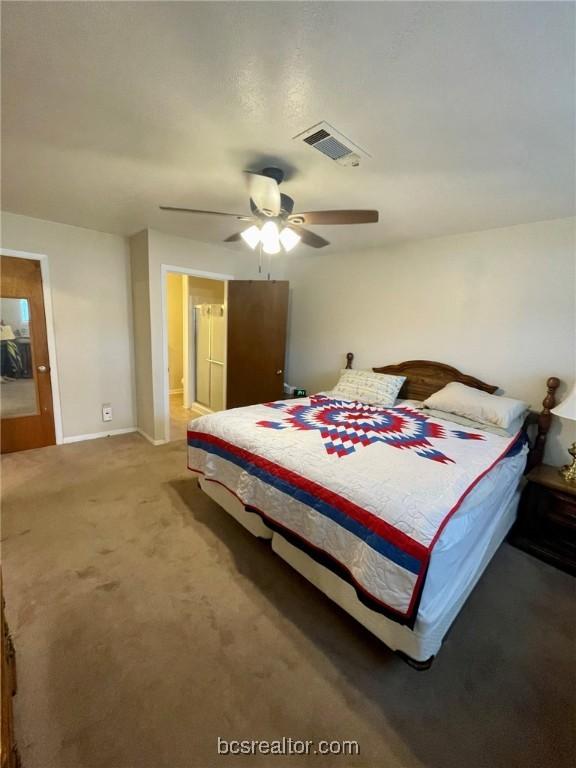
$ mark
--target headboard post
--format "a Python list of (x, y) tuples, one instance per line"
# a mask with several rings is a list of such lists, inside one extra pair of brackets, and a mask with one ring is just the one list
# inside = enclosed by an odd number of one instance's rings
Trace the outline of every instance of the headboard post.
[(352, 369), (352, 364), (354, 356), (353, 352), (348, 352), (346, 355), (346, 364), (345, 368), (348, 369)]
[(534, 444), (529, 453), (527, 465), (527, 470), (529, 471), (542, 463), (546, 442), (547, 435), (549, 431), (552, 418), (550, 411), (554, 408), (556, 401), (555, 395), (560, 383), (559, 379), (555, 377), (550, 377), (547, 381), (547, 393), (542, 403), (543, 408), (538, 417), (538, 423), (537, 432)]

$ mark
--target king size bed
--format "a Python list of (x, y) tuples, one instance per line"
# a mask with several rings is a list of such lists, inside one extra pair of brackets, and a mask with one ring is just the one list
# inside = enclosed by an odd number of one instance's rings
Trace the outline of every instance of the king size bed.
[[(497, 388), (444, 364), (427, 361), (412, 361), (362, 372), (352, 371), (353, 354), (347, 354), (347, 365), (335, 390), (301, 398), (239, 408), (202, 417), (188, 424), (188, 468), (198, 475), (200, 488), (254, 535), (270, 542), (272, 550), (415, 668), (428, 668), (451, 624), (515, 520), (524, 468), (541, 462), (558, 380), (550, 378), (543, 410), (536, 419), (522, 402), (493, 395)], [(535, 439), (529, 443), (529, 423), (535, 422)]]

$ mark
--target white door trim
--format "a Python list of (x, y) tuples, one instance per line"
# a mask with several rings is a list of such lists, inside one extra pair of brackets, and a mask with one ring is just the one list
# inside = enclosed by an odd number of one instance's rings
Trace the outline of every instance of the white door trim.
[(162, 328), (162, 363), (163, 367), (162, 384), (162, 400), (164, 408), (164, 442), (170, 441), (170, 408), (169, 393), (168, 350), (167, 313), (166, 299), (167, 277), (167, 273), (176, 273), (220, 281), (225, 283), (225, 298), (227, 295), (227, 281), (234, 279), (234, 275), (204, 271), (186, 267), (167, 264), (161, 264), (161, 306)]
[(40, 261), (44, 303), (51, 382), (56, 444), (60, 445), (64, 442), (60, 394), (56, 349), (56, 343), (54, 326), (51, 285), (48, 255), (4, 248), (0, 248), (0, 255)]
[(190, 403), (189, 400), (189, 375), (190, 371), (189, 350), (189, 293), (187, 276), (182, 276), (187, 278), (182, 280), (182, 369), (183, 371), (181, 392), (183, 393), (183, 407), (188, 408)]

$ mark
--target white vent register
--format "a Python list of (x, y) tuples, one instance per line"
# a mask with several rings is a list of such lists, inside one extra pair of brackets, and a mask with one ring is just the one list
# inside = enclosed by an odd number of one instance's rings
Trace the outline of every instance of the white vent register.
[(335, 129), (328, 122), (322, 121), (293, 137), (294, 140), (302, 141), (343, 166), (358, 167), (362, 158), (370, 158), (371, 155)]

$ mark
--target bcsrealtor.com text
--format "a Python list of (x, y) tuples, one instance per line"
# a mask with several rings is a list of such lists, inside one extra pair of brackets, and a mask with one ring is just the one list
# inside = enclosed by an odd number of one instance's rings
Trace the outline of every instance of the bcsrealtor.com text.
[(263, 755), (286, 756), (311, 755), (340, 755), (344, 756), (359, 755), (360, 749), (358, 742), (353, 740), (318, 740), (320, 741), (297, 739), (286, 737), (271, 740), (255, 739), (230, 740), (218, 736), (217, 743), (217, 755)]

